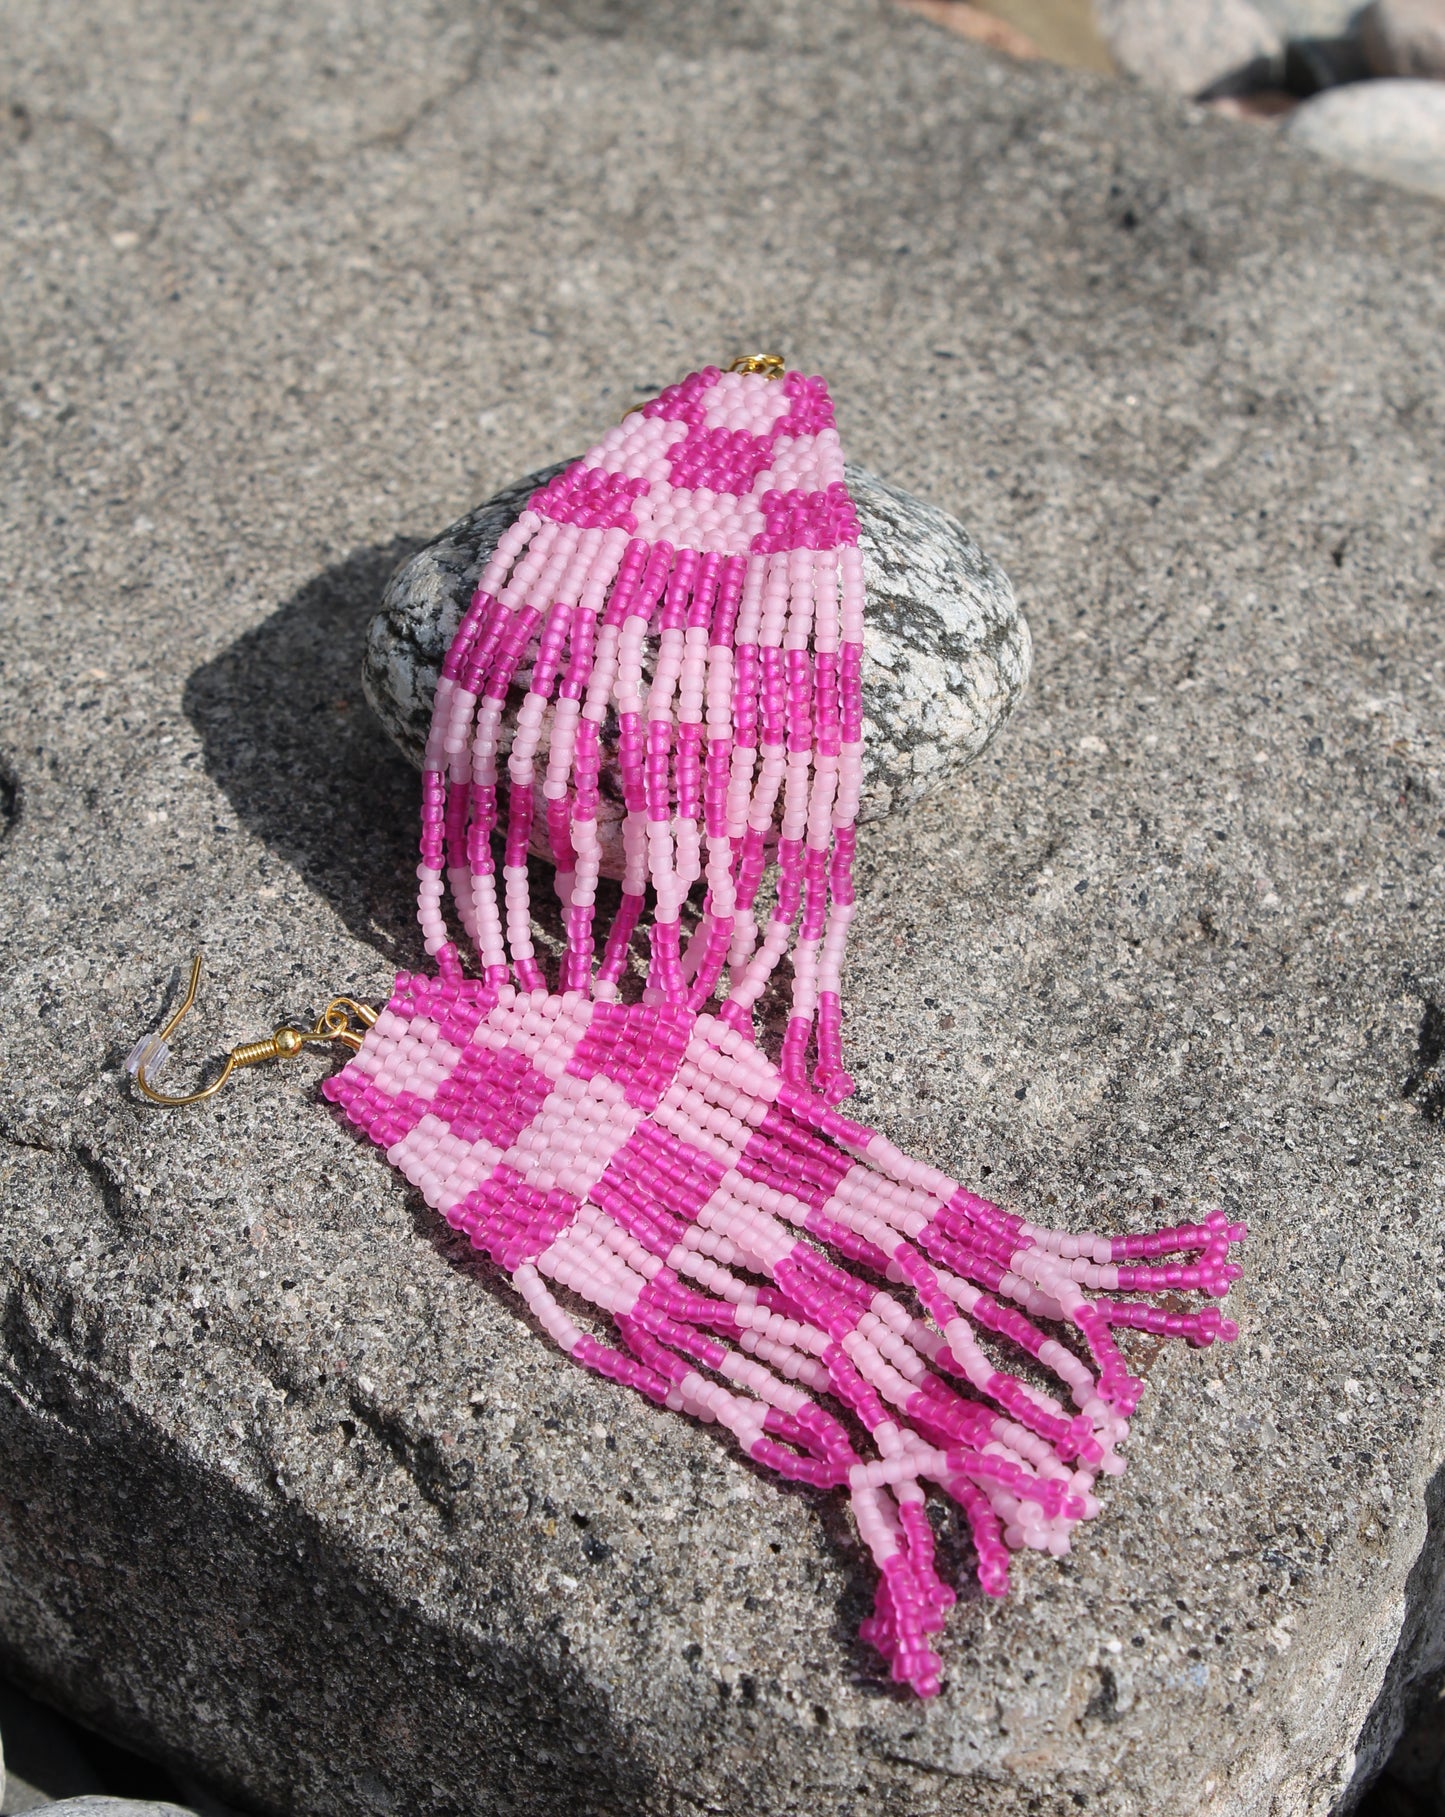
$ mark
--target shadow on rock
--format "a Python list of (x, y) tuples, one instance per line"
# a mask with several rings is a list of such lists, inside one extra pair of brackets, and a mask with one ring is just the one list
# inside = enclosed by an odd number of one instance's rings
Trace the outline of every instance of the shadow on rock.
[[(345, 1517), (257, 1477), (233, 1480), (122, 1407), (104, 1401), (47, 1332), (33, 1332), (28, 1353), (38, 1398), (0, 1403), (7, 1472), (0, 1498), (37, 1626), (22, 1634), (13, 1623), (0, 1648), (0, 1672), (83, 1723), (187, 1774), (202, 1775), (242, 1809), (279, 1817), (298, 1811), (426, 1817), (505, 1812), (511, 1817), (629, 1817), (665, 1803), (665, 1767), (616, 1724), (559, 1630), (516, 1579), (507, 1544), (508, 1516), (482, 1511), (476, 1535), (477, 1575), (459, 1576), (447, 1597), (420, 1598), (398, 1562), (351, 1550)], [(91, 1550), (79, 1573), (66, 1536), (84, 1531)], [(51, 1416), (39, 1424), (23, 1410), (42, 1395)]]
[(1445, 1007), (1428, 999), (1419, 1032), (1415, 1064), (1403, 1083), (1402, 1096), (1416, 1102), (1426, 1119), (1433, 1122), (1445, 1122), (1445, 1065)]
[[(1379, 1694), (1355, 1745), (1355, 1779), (1338, 1809), (1366, 1817), (1428, 1817), (1442, 1808), (1441, 1795), (1445, 1793), (1445, 1468), (1437, 1470), (1425, 1490), (1426, 1529), (1423, 1544), (1406, 1581), (1404, 1618), (1398, 1643)], [(1365, 1786), (1372, 1788), (1358, 1803)]]
[(401, 538), (387, 545), (364, 547), (318, 574), (275, 613), (189, 677), (183, 707), (200, 736), (207, 772), (227, 796), (241, 821), (335, 909), (350, 930), (401, 968), (417, 967), (424, 957), (415, 918), (417, 781), (414, 773), (390, 743), (361, 695), (360, 668), (365, 633), (390, 573), (422, 544)]

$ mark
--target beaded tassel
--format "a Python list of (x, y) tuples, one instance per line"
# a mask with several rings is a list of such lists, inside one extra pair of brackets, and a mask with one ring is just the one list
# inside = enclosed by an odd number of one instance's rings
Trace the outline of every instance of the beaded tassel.
[[(962, 1509), (986, 1595), (1006, 1593), (1010, 1548), (1067, 1552), (1073, 1526), (1097, 1512), (1096, 1479), (1124, 1468), (1119, 1451), (1140, 1392), (1112, 1337), (1122, 1326), (1206, 1344), (1237, 1332), (1212, 1303), (1184, 1312), (1116, 1296), (1193, 1290), (1218, 1301), (1239, 1272), (1229, 1255), (1246, 1231), (1215, 1211), (1203, 1223), (1127, 1238), (1050, 1231), (1004, 1211), (842, 1114), (841, 979), (862, 772), (863, 573), (831, 402), (822, 379), (707, 369), (666, 390), (533, 497), (487, 565), (441, 670), (424, 770), (418, 914), (436, 976), (402, 976), (357, 1056), (324, 1089), (458, 1230), (507, 1273), (544, 1330), (576, 1360), (668, 1407), (726, 1427), (754, 1460), (790, 1479), (845, 1490), (879, 1575), (875, 1607), (861, 1633), (920, 1696), (937, 1693), (941, 1663), (930, 1645), (956, 1595), (938, 1574), (925, 1496), (931, 1487)], [(615, 713), (624, 804), (622, 900), (597, 954), (601, 734)], [(532, 941), (526, 853), (537, 811), (545, 814), (566, 941), (555, 992), (549, 990)], [(756, 1045), (753, 1009), (784, 958), (792, 971), (791, 1009), (777, 1065)], [(980, 1330), (1054, 1377), (1058, 1395), (993, 1364)], [(620, 994), (651, 889), (646, 980), (637, 1003)], [(442, 914), (447, 888), (481, 972), (468, 977)], [(505, 826), (499, 812), (502, 709), (522, 690), (507, 762)], [(567, 1309), (580, 1302), (609, 1317), (620, 1342), (604, 1342)], [(683, 906), (701, 883), (701, 915), (684, 941)], [(765, 919), (757, 905), (770, 866), (777, 886)]]

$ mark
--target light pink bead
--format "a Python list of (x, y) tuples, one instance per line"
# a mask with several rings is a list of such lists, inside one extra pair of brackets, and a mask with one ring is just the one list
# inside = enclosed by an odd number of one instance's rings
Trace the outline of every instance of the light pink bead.
[[(438, 975), (398, 978), (392, 1001), (328, 1091), (452, 1224), (510, 1276), (542, 1329), (586, 1367), (729, 1432), (754, 1460), (818, 1487), (844, 1486), (879, 1575), (878, 1601), (862, 1631), (900, 1681), (929, 1697), (939, 1689), (940, 1659), (928, 1646), (953, 1596), (939, 1577), (923, 1498), (942, 1492), (964, 1510), (987, 1594), (1006, 1590), (1008, 1547), (1064, 1554), (1076, 1523), (1097, 1515), (1096, 1477), (1117, 1473), (1138, 1392), (1114, 1328), (1216, 1341), (1235, 1333), (1214, 1304), (1238, 1272), (1228, 1256), (1245, 1231), (1221, 1214), (1138, 1238), (1052, 1231), (997, 1208), (832, 1107), (852, 1086), (843, 1066), (841, 990), (862, 775), (864, 578), (832, 408), (821, 380), (707, 370), (674, 385), (536, 495), (488, 563), (440, 677), (425, 762), (417, 915)], [(602, 730), (621, 724), (623, 897), (610, 922), (601, 907)], [(539, 814), (552, 844), (565, 950), (550, 988), (551, 941), (534, 937), (526, 851)], [(779, 1066), (755, 1043), (751, 1012), (786, 959), (793, 989)], [(445, 927), (448, 890), (483, 976), (469, 980)], [(1053, 1376), (1075, 1410), (999, 1360), (1010, 1347)], [(1160, 1287), (1202, 1291), (1207, 1304), (1185, 1315), (1139, 1296)], [(566, 1297), (611, 1317), (617, 1343), (582, 1330)], [(647, 990), (631, 1009), (644, 943), (651, 940)], [(519, 701), (509, 745), (502, 734), (507, 700)], [(757, 913), (771, 868), (774, 906)]]

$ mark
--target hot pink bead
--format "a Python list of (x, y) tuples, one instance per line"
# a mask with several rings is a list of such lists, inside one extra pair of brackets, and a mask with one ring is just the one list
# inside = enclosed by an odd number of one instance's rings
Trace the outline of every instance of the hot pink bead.
[[(1128, 1329), (1205, 1345), (1237, 1334), (1213, 1303), (1186, 1311), (1116, 1295), (1228, 1292), (1245, 1228), (1221, 1214), (1140, 1237), (1050, 1231), (977, 1197), (833, 1108), (846, 1095), (841, 992), (862, 779), (863, 570), (830, 399), (822, 379), (705, 370), (671, 387), (533, 497), (488, 564), (443, 664), (423, 779), (418, 917), (438, 975), (398, 976), (390, 1005), (325, 1094), (387, 1151), (443, 1217), (513, 1278), (539, 1327), (589, 1369), (729, 1431), (755, 1461), (819, 1490), (845, 1486), (880, 1583), (864, 1633), (899, 1681), (935, 1695), (942, 1665), (929, 1645), (955, 1595), (939, 1576), (924, 1494), (942, 1492), (964, 1510), (986, 1594), (1005, 1593), (1009, 1546), (1064, 1550), (1069, 1529), (1095, 1514), (1094, 1475), (1120, 1469), (1118, 1448), (1141, 1390), (1113, 1335)], [(565, 946), (553, 992), (533, 937), (527, 861), (538, 793), (544, 804)], [(618, 907), (600, 878), (601, 734), (616, 724), (625, 880)], [(754, 1041), (753, 1006), (786, 959), (793, 990), (777, 1067)], [(1074, 1409), (986, 1355), (978, 1329), (1055, 1377)], [(526, 690), (506, 764), (508, 798), (501, 874), (496, 862), (503, 703)], [(645, 1001), (625, 1006), (634, 936), (652, 887)], [(443, 918), (449, 884), (481, 975), (469, 978)], [(611, 1315), (621, 1347), (582, 1331), (564, 1297)], [(775, 906), (760, 926), (754, 909), (771, 865)], [(823, 1394), (870, 1436), (858, 1451)], [(686, 899), (696, 883), (706, 890), (696, 924)]]

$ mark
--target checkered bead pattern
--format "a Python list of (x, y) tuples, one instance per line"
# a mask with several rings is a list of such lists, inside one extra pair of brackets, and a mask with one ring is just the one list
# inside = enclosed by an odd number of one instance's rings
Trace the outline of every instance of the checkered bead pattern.
[[(861, 767), (862, 573), (830, 399), (821, 379), (707, 369), (666, 390), (539, 493), (497, 550), (455, 635), (439, 684), (423, 783), (419, 918), (436, 974), (403, 975), (355, 1058), (323, 1088), (449, 1222), (509, 1277), (542, 1330), (578, 1362), (670, 1409), (722, 1427), (759, 1466), (847, 1497), (878, 1574), (874, 1610), (861, 1629), (899, 1681), (934, 1696), (943, 1666), (932, 1644), (956, 1595), (936, 1564), (928, 1493), (955, 1504), (971, 1534), (984, 1593), (1005, 1594), (1012, 1548), (1067, 1552), (1074, 1528), (1098, 1512), (1097, 1479), (1123, 1470), (1122, 1446), (1140, 1391), (1112, 1334), (1125, 1327), (1206, 1344), (1236, 1334), (1217, 1306), (1240, 1271), (1230, 1256), (1246, 1232), (1223, 1215), (1134, 1238), (1049, 1230), (989, 1202), (844, 1115), (840, 988)], [(596, 822), (602, 733), (614, 725), (624, 785), (627, 872), (599, 955)], [(567, 945), (550, 985), (533, 946), (526, 854), (539, 797), (547, 816)], [(792, 1009), (776, 1062), (757, 1045), (753, 1009), (781, 961), (792, 973)], [(470, 971), (444, 920), (448, 890), (474, 957)], [(502, 781), (501, 713), (522, 696)], [(776, 884), (766, 919), (754, 907), (770, 871)], [(699, 891), (702, 903), (685, 938), (682, 908)], [(644, 937), (645, 975), (623, 993)]]

